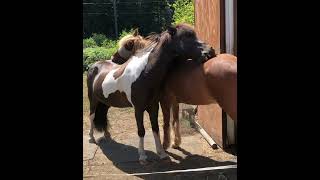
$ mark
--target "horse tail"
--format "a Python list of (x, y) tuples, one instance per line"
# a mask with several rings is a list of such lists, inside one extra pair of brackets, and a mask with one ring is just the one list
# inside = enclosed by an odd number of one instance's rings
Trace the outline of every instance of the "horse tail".
[(104, 104), (94, 100), (93, 93), (93, 86), (95, 78), (99, 73), (99, 67), (97, 63), (95, 63), (88, 69), (87, 78), (88, 95), (90, 106), (90, 117), (92, 117), (95, 129), (100, 132), (101, 132), (106, 129), (107, 125), (107, 114), (108, 106)]
[(106, 130), (107, 126), (107, 111), (109, 108), (108, 106), (104, 104), (99, 102), (96, 107), (95, 112), (95, 116), (93, 120), (94, 125), (95, 129), (99, 132), (104, 132), (102, 131)]
[(99, 72), (99, 71), (98, 67), (94, 64), (88, 69), (87, 76), (87, 83), (88, 93), (88, 97), (91, 104), (92, 102), (91, 103), (93, 96), (93, 86), (94, 80), (97, 75)]

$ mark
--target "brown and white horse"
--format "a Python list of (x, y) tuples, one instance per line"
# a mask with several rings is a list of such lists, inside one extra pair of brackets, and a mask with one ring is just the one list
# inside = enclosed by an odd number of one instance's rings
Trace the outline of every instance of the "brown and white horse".
[[(154, 36), (146, 47), (135, 52), (125, 64), (119, 65), (109, 61), (102, 62), (97, 63), (90, 67), (88, 74), (88, 93), (90, 104), (90, 114), (91, 126), (99, 131), (105, 130), (107, 125), (107, 111), (111, 106), (116, 107), (134, 107), (139, 139), (139, 148), (138, 150), (140, 163), (145, 164), (147, 157), (144, 150), (144, 139), (145, 131), (143, 123), (143, 114), (146, 110), (150, 117), (157, 153), (161, 159), (170, 157), (165, 152), (161, 144), (159, 136), (158, 116), (159, 103), (163, 82), (170, 67), (173, 72), (175, 68), (174, 63), (175, 61), (191, 59), (201, 62), (212, 56), (212, 48), (208, 45), (198, 40), (193, 29), (189, 26), (182, 24), (175, 27), (170, 27), (158, 36)], [(89, 136), (94, 140), (93, 134)]]

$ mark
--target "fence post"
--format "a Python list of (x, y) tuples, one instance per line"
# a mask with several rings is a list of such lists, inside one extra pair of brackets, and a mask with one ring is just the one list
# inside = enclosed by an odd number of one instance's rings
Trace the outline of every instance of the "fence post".
[(117, 11), (116, 4), (116, 0), (112, 0), (113, 4), (114, 15), (114, 19), (115, 33), (116, 37), (118, 37), (118, 31), (117, 16)]

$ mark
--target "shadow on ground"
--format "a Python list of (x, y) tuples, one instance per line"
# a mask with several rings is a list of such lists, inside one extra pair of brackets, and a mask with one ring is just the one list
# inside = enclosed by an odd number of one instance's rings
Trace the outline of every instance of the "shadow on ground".
[[(138, 150), (136, 147), (119, 143), (110, 138), (106, 139), (104, 138), (99, 141), (99, 146), (106, 157), (113, 162), (114, 165), (122, 171), (129, 174), (134, 173), (142, 173), (160, 171), (166, 171), (183, 169), (198, 168), (220, 166), (230, 165), (234, 165), (237, 163), (228, 161), (224, 162), (215, 161), (207, 157), (195, 154), (192, 154), (186, 150), (181, 148), (179, 149), (182, 153), (186, 155), (184, 158), (169, 151), (167, 153), (174, 159), (178, 162), (170, 161), (161, 161), (157, 155), (154, 152), (146, 150), (146, 155), (147, 153), (149, 163), (144, 166), (140, 165), (138, 159)], [(143, 179), (173, 179), (177, 180), (184, 179), (182, 180), (195, 179), (204, 179), (231, 180), (236, 179), (237, 173), (237, 169), (227, 169), (223, 170), (208, 171), (196, 172), (191, 172), (175, 173), (165, 174), (143, 175), (136, 176)]]

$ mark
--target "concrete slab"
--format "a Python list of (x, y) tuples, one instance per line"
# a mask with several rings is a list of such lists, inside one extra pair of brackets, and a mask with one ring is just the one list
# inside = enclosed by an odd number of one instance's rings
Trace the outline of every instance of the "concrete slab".
[(89, 143), (89, 136), (84, 134), (83, 137), (83, 160), (86, 160), (93, 159), (96, 152), (98, 148), (99, 147), (95, 144), (91, 143)]

